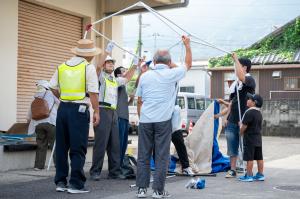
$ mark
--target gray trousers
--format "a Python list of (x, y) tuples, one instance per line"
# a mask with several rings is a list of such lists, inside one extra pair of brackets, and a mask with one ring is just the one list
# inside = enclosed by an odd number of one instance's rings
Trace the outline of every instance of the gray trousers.
[(169, 162), (171, 137), (172, 131), (172, 127), (171, 120), (166, 121), (154, 123), (140, 123), (139, 126), (138, 149), (137, 172), (137, 176), (136, 181), (137, 187), (141, 187), (145, 188), (149, 187), (151, 170), (150, 169), (150, 161), (153, 149), (155, 146), (155, 168), (153, 185), (152, 186), (153, 190), (163, 191), (164, 189), (166, 176)]
[(120, 174), (120, 145), (119, 138), (118, 117), (116, 111), (111, 109), (105, 108), (100, 108), (100, 123), (94, 128), (95, 134), (95, 142), (93, 148), (93, 157), (92, 166), (90, 170), (90, 175), (100, 175), (103, 165), (105, 155), (105, 151), (107, 151), (108, 161), (108, 168), (110, 176), (116, 176)]
[[(55, 139), (55, 126), (49, 123), (42, 123), (37, 125), (35, 130), (36, 134), (37, 149), (36, 152), (35, 162), (34, 166), (35, 168), (44, 169), (45, 165), (46, 158), (48, 147), (49, 145), (51, 149), (52, 150)], [(54, 155), (55, 157), (55, 152)]]

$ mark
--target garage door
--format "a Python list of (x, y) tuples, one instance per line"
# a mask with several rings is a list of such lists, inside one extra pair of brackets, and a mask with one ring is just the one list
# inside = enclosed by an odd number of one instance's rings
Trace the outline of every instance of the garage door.
[(26, 118), (31, 101), (36, 89), (35, 85), (36, 81), (41, 79), (50, 80), (50, 79), (54, 72), (56, 67), (67, 59), (73, 55), (70, 52), (70, 48), (76, 45), (76, 41), (82, 37), (82, 18), (37, 5), (24, 1), (19, 1), (18, 22), (18, 61), (17, 84), (17, 122), (24, 122)]

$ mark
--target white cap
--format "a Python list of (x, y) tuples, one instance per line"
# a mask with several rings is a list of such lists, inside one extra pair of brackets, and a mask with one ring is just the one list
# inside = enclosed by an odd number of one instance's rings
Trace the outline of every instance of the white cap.
[(114, 60), (111, 56), (107, 56), (105, 60), (105, 62), (109, 61), (113, 61), (111, 62), (115, 63), (115, 58)]
[(39, 86), (46, 88), (44, 89), (49, 89), (50, 87), (50, 85), (48, 81), (44, 80), (38, 80), (36, 84), (36, 86), (40, 87)]

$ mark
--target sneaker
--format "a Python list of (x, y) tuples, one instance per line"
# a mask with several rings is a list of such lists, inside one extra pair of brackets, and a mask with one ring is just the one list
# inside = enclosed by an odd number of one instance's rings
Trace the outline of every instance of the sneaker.
[(124, 180), (126, 179), (126, 176), (122, 175), (123, 174), (115, 175), (108, 174), (107, 179), (111, 179)]
[(34, 170), (35, 171), (39, 171), (43, 170), (43, 168), (39, 168), (35, 167)]
[(59, 192), (64, 192), (68, 190), (68, 188), (66, 184), (62, 182), (58, 182), (56, 186), (56, 191)]
[(100, 175), (98, 174), (93, 174), (90, 176), (93, 181), (99, 181), (100, 179)]
[(248, 176), (247, 174), (244, 176), (239, 177), (239, 181), (246, 182), (253, 182), (254, 180), (253, 176)]
[(193, 176), (195, 175), (194, 172), (193, 172), (191, 167), (188, 167), (184, 169), (183, 168), (182, 172), (184, 175)]
[(71, 194), (79, 194), (91, 192), (89, 190), (84, 187), (80, 189), (78, 189), (74, 187), (71, 187), (67, 189), (67, 192)]
[(244, 173), (244, 168), (238, 167), (236, 169), (237, 174), (238, 173)]
[(142, 187), (138, 188), (137, 197), (140, 198), (146, 198), (147, 197), (146, 192), (147, 194), (147, 189), (145, 188), (140, 188)]
[(236, 171), (232, 170), (229, 170), (226, 175), (225, 178), (235, 178), (237, 176)]
[(152, 195), (152, 198), (159, 198), (157, 199), (164, 198), (168, 198), (172, 196), (168, 193), (168, 192), (164, 190), (163, 192), (160, 192), (156, 190), (155, 189)]
[(253, 175), (253, 178), (254, 180), (259, 181), (264, 181), (265, 180), (265, 176), (262, 174), (258, 172), (257, 173), (254, 177)]

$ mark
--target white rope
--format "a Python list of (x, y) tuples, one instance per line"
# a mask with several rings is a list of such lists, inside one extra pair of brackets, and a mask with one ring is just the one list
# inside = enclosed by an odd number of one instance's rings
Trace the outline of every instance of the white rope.
[(226, 53), (231, 54), (231, 52), (223, 50), (223, 49), (217, 47), (211, 46), (213, 45), (203, 43), (196, 41), (191, 40), (192, 43), (195, 43), (205, 46), (217, 49), (218, 50)]
[[(144, 8), (148, 10), (152, 13), (154, 13), (159, 16), (163, 18), (172, 24), (176, 27), (189, 35), (190, 35), (189, 33), (182, 28), (176, 24), (171, 20), (161, 14), (154, 9), (142, 2), (141, 3), (144, 7)], [(167, 23), (162, 20), (163, 19), (158, 18), (165, 23)], [(170, 26), (168, 23), (167, 25), (170, 27)], [(176, 31), (175, 31), (175, 32), (179, 33)]]
[[(238, 108), (239, 119), (239, 123), (240, 125), (242, 121), (241, 110), (240, 103), (239, 88), (238, 90), (239, 85), (237, 84), (239, 84), (239, 80), (237, 74), (236, 65), (234, 61), (234, 70), (236, 77), (236, 82), (237, 80), (236, 87), (236, 92), (237, 96)], [(243, 136), (240, 136), (240, 150), (242, 155), (240, 156), (239, 157), (241, 160), (243, 164), (242, 166), (243, 168), (243, 172), (245, 176), (245, 168), (244, 164), (243, 157), (240, 157), (243, 156)]]
[(182, 42), (182, 39), (180, 39), (180, 40), (170, 47), (168, 49), (169, 51), (176, 46)]
[(181, 43), (181, 53), (180, 60), (181, 58), (180, 63), (181, 61), (181, 66), (183, 66), (183, 64), (184, 60), (183, 62), (184, 58), (183, 59), (184, 55), (184, 50), (183, 43)]
[(91, 29), (96, 33), (101, 36), (108, 41), (113, 42), (115, 46), (124, 51), (130, 54), (135, 57), (140, 58), (138, 59), (143, 59), (133, 53), (125, 49), (115, 42), (110, 39), (106, 36), (98, 31), (92, 27)]
[[(195, 35), (190, 33), (175, 23), (171, 20), (161, 14), (146, 4), (140, 1), (136, 3), (113, 14), (112, 14), (97, 21), (92, 23), (92, 25), (94, 25), (101, 22), (106, 20), (114, 16), (124, 12), (132, 8), (137, 6), (141, 6), (143, 7), (150, 12), (161, 21), (171, 29), (179, 35), (181, 35), (181, 34), (166, 22), (167, 21), (173, 25), (185, 33), (189, 36), (193, 37), (205, 43), (205, 44), (198, 42), (194, 41), (195, 43), (199, 43), (199, 44), (208, 46), (209, 47), (214, 48), (220, 51), (231, 54), (229, 52), (214, 45), (200, 38)], [(86, 38), (87, 34), (87, 30), (84, 35), (84, 38)], [(163, 20), (164, 18), (166, 21)], [(91, 29), (95, 30), (94, 28)]]
[(92, 23), (92, 25), (94, 25), (101, 22), (113, 17), (114, 16), (122, 13), (134, 7), (139, 6), (144, 6), (140, 3), (142, 2), (138, 2), (134, 4), (115, 13), (112, 14), (99, 20)]
[(146, 9), (161, 21), (176, 33), (180, 36), (183, 34), (180, 33), (171, 26), (166, 22), (159, 17), (161, 15), (159, 14), (153, 9), (147, 5), (142, 2), (142, 4), (144, 7)]
[[(152, 13), (155, 13), (169, 22), (184, 32), (189, 36), (191, 36), (209, 45), (209, 47), (214, 48), (223, 52), (229, 53), (229, 54), (231, 53), (218, 47), (200, 38), (193, 34), (192, 34), (181, 27), (175, 23), (171, 20), (161, 14), (149, 6), (142, 2), (141, 3), (146, 9), (150, 11), (150, 9)], [(168, 26), (170, 27), (169, 24)], [(173, 27), (172, 29), (174, 30)]]
[[(113, 17), (114, 16), (115, 16), (128, 10), (132, 8), (137, 6), (141, 6), (140, 2), (138, 2), (134, 4), (115, 13), (112, 14), (101, 19), (92, 23), (91, 25), (94, 25), (101, 22)], [(86, 30), (84, 35), (84, 39), (86, 39), (88, 30)]]

